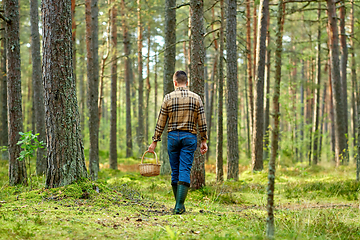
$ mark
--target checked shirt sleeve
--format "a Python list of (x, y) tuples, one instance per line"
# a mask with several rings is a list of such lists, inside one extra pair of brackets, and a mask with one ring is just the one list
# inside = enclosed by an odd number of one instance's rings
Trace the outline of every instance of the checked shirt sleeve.
[(168, 117), (169, 112), (168, 111), (167, 105), (165, 99), (164, 100), (162, 104), (160, 112), (158, 118), (155, 130), (155, 133), (153, 137), (152, 138), (154, 142), (161, 141), (161, 137), (162, 133), (163, 132), (166, 125), (166, 124)]
[(208, 139), (207, 134), (207, 129), (206, 118), (203, 104), (201, 99), (199, 98), (198, 116), (198, 125), (201, 138), (201, 140), (206, 140)]

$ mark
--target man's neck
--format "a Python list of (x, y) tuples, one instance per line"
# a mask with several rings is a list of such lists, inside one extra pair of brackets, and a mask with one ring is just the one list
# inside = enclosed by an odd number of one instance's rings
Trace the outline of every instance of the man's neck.
[(183, 88), (186, 88), (188, 86), (184, 85), (178, 85), (177, 88), (181, 88), (179, 87)]

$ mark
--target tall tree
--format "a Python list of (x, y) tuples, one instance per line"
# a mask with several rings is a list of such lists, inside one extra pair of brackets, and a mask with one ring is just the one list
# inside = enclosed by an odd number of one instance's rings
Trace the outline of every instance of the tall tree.
[(143, 112), (144, 108), (143, 91), (144, 90), (143, 75), (143, 70), (142, 49), (143, 45), (142, 43), (143, 39), (142, 34), (143, 29), (142, 25), (141, 12), (141, 0), (137, 0), (137, 35), (138, 53), (137, 58), (138, 56), (138, 115), (138, 137), (139, 139), (137, 140), (139, 145), (140, 154), (142, 154), (145, 149), (145, 145), (144, 132), (145, 129), (144, 124), (144, 116)]
[[(340, 69), (341, 77), (342, 102), (342, 106), (344, 109), (343, 114), (344, 112), (343, 120), (345, 121), (341, 124), (343, 124), (345, 128), (345, 134), (347, 137), (348, 133), (348, 113), (347, 90), (347, 72), (348, 52), (346, 40), (347, 39), (345, 27), (346, 11), (345, 4), (345, 0), (341, 0), (340, 3), (340, 10), (339, 14), (340, 20), (340, 37), (341, 55), (341, 59), (340, 63), (341, 65)], [(345, 158), (343, 163), (347, 163), (349, 160), (349, 155), (347, 151), (343, 152)], [(346, 140), (345, 144), (346, 149), (348, 149), (348, 144)]]
[[(190, 63), (191, 79), (191, 83), (192, 91), (200, 96), (202, 101), (204, 102), (204, 69), (205, 51), (203, 42), (204, 38), (203, 31), (203, 0), (190, 0), (191, 16), (191, 59)], [(193, 164), (191, 171), (191, 188), (198, 189), (205, 186), (205, 156), (200, 153), (200, 146), (201, 140), (198, 133), (198, 147), (195, 152)]]
[(239, 173), (239, 159), (238, 136), (238, 118), (237, 120), (238, 112), (238, 90), (237, 67), (237, 57), (236, 30), (237, 26), (236, 17), (237, 4), (236, 0), (227, 0), (228, 7), (227, 14), (226, 36), (227, 68), (227, 136), (227, 151), (228, 171), (227, 178), (237, 181)]
[(130, 58), (131, 50), (130, 39), (126, 20), (125, 7), (125, 0), (121, 0), (121, 5), (122, 25), (123, 35), (124, 51), (125, 57), (124, 61), (125, 73), (125, 85), (126, 97), (125, 95), (126, 101), (126, 157), (130, 157), (132, 154), (132, 143), (131, 120), (131, 94), (130, 90), (131, 80), (131, 67)]
[[(2, 83), (1, 94), (2, 103), (1, 114), (2, 131), (0, 137), (0, 146), (8, 146), (8, 124), (7, 103), (7, 81), (6, 70), (7, 66), (6, 61), (7, 60), (6, 53), (6, 46), (7, 48), (6, 39), (6, 35), (5, 31), (1, 31), (3, 32), (3, 39), (1, 43), (2, 49), (1, 55), (1, 59), (0, 74)], [(2, 158), (4, 159), (8, 159), (8, 154), (4, 152), (3, 151)], [(7, 22), (3, 23), (4, 29), (6, 25), (6, 23)]]
[[(39, 25), (38, 0), (31, 0), (30, 3), (31, 32), (32, 42), (31, 47), (32, 65), (32, 79), (33, 89), (34, 107), (35, 113), (34, 113), (36, 125), (36, 132), (39, 133), (38, 140), (44, 142), (46, 141), (45, 126), (45, 119), (44, 96), (44, 90), (42, 82), (41, 65), (40, 46)], [(47, 162), (45, 156), (45, 148), (38, 148), (37, 153), (36, 170), (37, 174), (44, 174), (46, 170), (47, 166)]]
[(147, 37), (147, 61), (146, 65), (147, 71), (146, 69), (147, 74), (146, 81), (146, 91), (145, 110), (145, 140), (146, 144), (147, 144), (149, 137), (149, 108), (150, 92), (151, 88), (150, 81), (150, 46), (151, 42), (150, 35), (150, 22), (148, 22)]
[(347, 145), (346, 132), (346, 126), (345, 111), (343, 97), (342, 85), (340, 72), (339, 55), (339, 41), (337, 20), (334, 0), (327, 0), (328, 18), (330, 25), (330, 37), (329, 35), (330, 42), (331, 64), (331, 75), (332, 77), (331, 84), (333, 92), (334, 107), (335, 123), (335, 157), (337, 166), (346, 162)]
[(269, 0), (264, 0), (260, 2), (259, 11), (259, 21), (260, 21), (258, 33), (258, 47), (256, 59), (257, 59), (256, 90), (254, 109), (254, 123), (252, 145), (252, 159), (253, 171), (261, 171), (263, 168), (263, 145), (264, 123), (264, 85), (265, 67), (266, 47), (267, 23), (269, 11)]
[(313, 127), (312, 131), (314, 135), (313, 146), (313, 164), (317, 166), (318, 160), (318, 151), (319, 129), (319, 119), (320, 111), (319, 113), (320, 107), (320, 96), (321, 74), (321, 4), (319, 1), (318, 6), (318, 26), (317, 47), (317, 72), (315, 86), (315, 98), (313, 120)]
[(266, 44), (267, 48), (266, 53), (266, 66), (265, 77), (264, 77), (266, 82), (265, 84), (266, 88), (265, 99), (265, 106), (264, 115), (265, 113), (264, 122), (264, 131), (265, 129), (264, 138), (264, 159), (268, 159), (268, 150), (270, 131), (270, 74), (271, 60), (270, 62), (271, 54), (271, 49), (269, 48), (270, 40), (270, 34), (269, 27), (270, 21), (270, 17), (268, 14), (268, 19), (267, 23), (268, 25), (267, 30), (267, 37)]
[(274, 200), (275, 178), (275, 162), (277, 155), (279, 134), (280, 110), (279, 102), (280, 94), (281, 71), (282, 59), (282, 36), (284, 20), (284, 11), (285, 7), (283, 1), (284, 0), (279, 0), (278, 5), (277, 18), (276, 39), (275, 62), (275, 80), (274, 84), (273, 107), (273, 120), (274, 122), (272, 134), (271, 149), (271, 154), (269, 164), (268, 182), (267, 193), (267, 209), (268, 213), (267, 222), (267, 229), (266, 233), (267, 237), (273, 239), (275, 234), (274, 217)]
[(247, 71), (249, 87), (249, 102), (250, 108), (249, 106), (250, 114), (250, 132), (252, 132), (253, 126), (253, 120), (254, 112), (253, 107), (254, 109), (253, 90), (253, 72), (252, 68), (251, 45), (251, 15), (250, 0), (247, 0), (246, 5), (246, 27), (247, 31), (246, 34), (246, 41), (247, 45), (246, 49), (247, 55)]
[[(79, 105), (80, 109), (80, 113), (81, 131), (83, 132), (85, 127), (85, 95), (86, 88), (84, 86), (84, 69), (85, 65), (84, 46), (84, 36), (82, 33), (79, 37), (79, 84), (79, 99), (80, 103)], [(84, 136), (84, 132), (83, 134), (82, 132), (82, 136)]]
[(95, 180), (98, 178), (99, 164), (99, 120), (98, 111), (99, 79), (98, 49), (98, 0), (86, 0), (85, 3), (86, 29), (87, 62), (88, 97), (89, 119), (89, 134), (90, 138), (89, 161), (89, 165), (91, 178)]
[(20, 139), (19, 132), (23, 132), (22, 111), (21, 80), (21, 74), (20, 69), (21, 65), (20, 54), (19, 25), (19, 5), (18, 0), (6, 0), (4, 3), (4, 18), (7, 23), (5, 27), (6, 43), (7, 70), (6, 68), (7, 78), (7, 99), (8, 113), (7, 111), (8, 119), (8, 143), (9, 165), (9, 181), (10, 185), (23, 184), (27, 184), (27, 176), (24, 161), (19, 161), (18, 158), (20, 155), (21, 148), (17, 143)]
[[(357, 105), (356, 101), (358, 97), (359, 98), (357, 90), (358, 87), (357, 84), (356, 63), (355, 54), (354, 27), (355, 23), (354, 0), (351, 0), (351, 23), (350, 27), (351, 35), (350, 41), (351, 63), (351, 78), (352, 88), (351, 101), (352, 117), (351, 119), (353, 144), (353, 148), (356, 149), (357, 135), (356, 136), (357, 128)], [(355, 157), (357, 151), (353, 150), (353, 156)]]
[(117, 11), (116, 4), (115, 0), (111, 0), (111, 35), (110, 33), (111, 39), (112, 52), (111, 69), (111, 109), (110, 132), (110, 151), (109, 164), (111, 169), (117, 169), (117, 23), (116, 25), (117, 19)]
[(225, 22), (224, 13), (224, 0), (220, 0), (221, 14), (221, 21), (219, 41), (220, 45), (219, 54), (219, 62), (218, 91), (219, 95), (218, 100), (218, 112), (217, 131), (216, 154), (216, 178), (217, 182), (221, 182), (224, 180), (223, 173), (223, 83), (224, 79), (223, 74), (224, 50), (224, 20)]
[(75, 82), (73, 74), (72, 55), (71, 8), (71, 0), (62, 1), (46, 0), (42, 0), (42, 6), (43, 38), (43, 71), (45, 94), (46, 130), (47, 130), (47, 157), (48, 163), (46, 183), (46, 188), (52, 188), (70, 184), (75, 181), (87, 176), (82, 140), (80, 132), (80, 122), (76, 94)]
[[(175, 60), (176, 52), (176, 44), (175, 46), (176, 40), (176, 0), (166, 0), (165, 3), (165, 42), (164, 63), (163, 86), (163, 94), (164, 96), (169, 93), (173, 90), (173, 86), (172, 77), (175, 71), (175, 66), (176, 58)], [(162, 135), (162, 140), (161, 155), (160, 155), (162, 163), (161, 170), (161, 174), (170, 174), (170, 170), (171, 171), (167, 153), (167, 124)]]

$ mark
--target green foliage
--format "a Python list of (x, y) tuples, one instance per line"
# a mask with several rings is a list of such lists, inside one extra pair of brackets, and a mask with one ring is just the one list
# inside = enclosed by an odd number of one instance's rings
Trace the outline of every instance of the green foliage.
[(21, 132), (18, 133), (21, 135), (20, 141), (18, 141), (17, 145), (20, 145), (23, 150), (20, 152), (20, 156), (18, 158), (19, 161), (24, 161), (27, 159), (28, 168), (29, 174), (28, 174), (30, 181), (30, 187), (32, 190), (32, 186), (31, 165), (31, 159), (34, 155), (36, 150), (39, 148), (44, 148), (45, 145), (42, 140), (40, 143), (37, 138), (38, 134), (40, 133), (34, 134), (32, 134), (32, 130), (28, 132), (25, 133)]
[(37, 138), (37, 137), (39, 134), (40, 133), (34, 134), (32, 134), (32, 131), (28, 131), (30, 132), (22, 133), (24, 132), (19, 132), (19, 133), (21, 136), (20, 141), (18, 141), (17, 145), (20, 145), (23, 150), (20, 153), (18, 160), (22, 161), (28, 159), (32, 158), (34, 156), (35, 152), (38, 148), (44, 148), (45, 144), (43, 141), (39, 142)]

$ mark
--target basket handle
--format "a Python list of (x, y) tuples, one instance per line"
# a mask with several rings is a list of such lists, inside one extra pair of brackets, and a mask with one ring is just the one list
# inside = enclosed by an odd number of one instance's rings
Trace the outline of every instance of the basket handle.
[[(144, 158), (146, 153), (151, 153), (149, 151), (145, 151), (143, 155), (141, 160), (141, 164), (143, 164), (143, 160)], [(153, 152), (154, 156), (155, 154), (156, 164), (159, 164), (158, 158), (156, 152)]]

